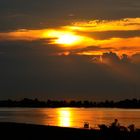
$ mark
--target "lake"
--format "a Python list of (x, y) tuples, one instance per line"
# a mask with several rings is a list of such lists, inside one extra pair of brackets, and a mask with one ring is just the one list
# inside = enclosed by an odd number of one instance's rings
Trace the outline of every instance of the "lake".
[(98, 124), (105, 124), (110, 125), (114, 120), (116, 118), (118, 119), (120, 124), (126, 126), (130, 124), (135, 124), (136, 128), (140, 128), (140, 109), (126, 109), (108, 108), (0, 108), (0, 122), (16, 122), (27, 123), (36, 124), (51, 125), (55, 126), (72, 127), (80, 128), (83, 127), (84, 122), (89, 122), (91, 128), (98, 128)]

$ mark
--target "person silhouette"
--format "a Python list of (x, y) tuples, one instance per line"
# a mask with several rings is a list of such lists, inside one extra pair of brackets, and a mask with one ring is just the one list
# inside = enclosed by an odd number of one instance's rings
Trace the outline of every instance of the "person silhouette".
[(88, 122), (84, 122), (84, 128), (89, 128), (89, 123)]
[(112, 122), (111, 127), (117, 127), (117, 129), (120, 125), (118, 121), (118, 119), (115, 119), (113, 123)]

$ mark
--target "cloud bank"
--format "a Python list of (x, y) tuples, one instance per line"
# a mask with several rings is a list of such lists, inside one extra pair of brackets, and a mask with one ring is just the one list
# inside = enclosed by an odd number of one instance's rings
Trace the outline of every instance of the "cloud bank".
[[(12, 40), (14, 41), (18, 40), (27, 41), (43, 40), (43, 43), (45, 43), (44, 39), (45, 41), (46, 39), (46, 44), (52, 44), (56, 45), (60, 48), (64, 48), (68, 51), (70, 52), (74, 50), (76, 50), (80, 48), (85, 48), (90, 46), (90, 51), (78, 52), (76, 53), (81, 54), (88, 54), (90, 55), (101, 54), (107, 51), (113, 51), (118, 53), (121, 55), (124, 53), (130, 55), (132, 55), (140, 52), (140, 18), (123, 18), (125, 19), (117, 20), (95, 20), (87, 22), (78, 22), (68, 26), (63, 26), (55, 28), (41, 29), (32, 30), (26, 29), (19, 29), (14, 31), (8, 32), (1, 32), (0, 35), (0, 41), (8, 40)], [(94, 46), (99, 46), (99, 52), (97, 49), (95, 52)], [(70, 38), (76, 42), (72, 43), (71, 43)], [(67, 40), (70, 44), (67, 44)], [(92, 45), (93, 49), (91, 49)], [(101, 50), (100, 48), (102, 48), (102, 52)]]

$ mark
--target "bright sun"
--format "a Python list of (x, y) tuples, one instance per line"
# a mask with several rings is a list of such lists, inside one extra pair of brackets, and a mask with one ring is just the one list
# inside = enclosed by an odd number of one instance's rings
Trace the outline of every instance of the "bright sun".
[(69, 45), (73, 45), (79, 42), (80, 38), (81, 37), (71, 34), (63, 34), (62, 36), (61, 34), (55, 42), (58, 44)]
[(83, 36), (77, 35), (75, 33), (67, 31), (65, 31), (57, 30), (59, 31), (55, 30), (49, 30), (51, 31), (47, 31), (43, 33), (43, 37), (45, 38), (49, 38), (51, 39), (52, 37), (52, 42), (50, 43), (55, 44), (57, 44), (63, 47), (68, 47), (75, 46), (79, 44), (84, 40)]

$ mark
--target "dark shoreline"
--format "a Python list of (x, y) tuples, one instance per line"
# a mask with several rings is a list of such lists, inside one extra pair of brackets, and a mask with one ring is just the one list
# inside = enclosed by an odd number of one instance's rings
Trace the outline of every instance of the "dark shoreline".
[(32, 107), (28, 106), (0, 106), (0, 108), (36, 108), (34, 109), (38, 108), (36, 109), (41, 108), (86, 108), (84, 109), (88, 108), (86, 109), (91, 108), (100, 108), (98, 109), (102, 108), (109, 109), (109, 108), (114, 109), (127, 109), (125, 110), (129, 109), (127, 110), (131, 109), (135, 109), (134, 110), (136, 109), (139, 110), (140, 108), (131, 108), (117, 107), (86, 107), (82, 106), (84, 107), (80, 107), (72, 106), (74, 107), (69, 106), (65, 106), (55, 107), (48, 107), (46, 106), (42, 107), (44, 106), (40, 107), (36, 107), (32, 106), (34, 107), (30, 106)]
[(0, 134), (3, 139), (3, 137), (6, 139), (15, 139), (13, 140), (19, 139), (17, 140), (24, 139), (47, 139), (74, 140), (97, 140), (140, 140), (140, 130), (139, 130), (132, 132), (117, 131), (107, 130), (102, 130), (75, 128), (68, 128), (53, 126), (49, 126), (30, 124), (18, 123), (0, 122)]
[(84, 100), (86, 101), (77, 101), (71, 100), (73, 101), (57, 100), (53, 100), (41, 101), (37, 99), (31, 99), (25, 98), (21, 100), (9, 100), (11, 99), (5, 100), (0, 100), (0, 107), (23, 107), (42, 108), (46, 107), (50, 108), (67, 107), (74, 107), (81, 108), (79, 107), (91, 108), (95, 107), (102, 108), (117, 108), (134, 109), (140, 109), (140, 99), (127, 99), (119, 101), (107, 101), (109, 100), (99, 102)]

